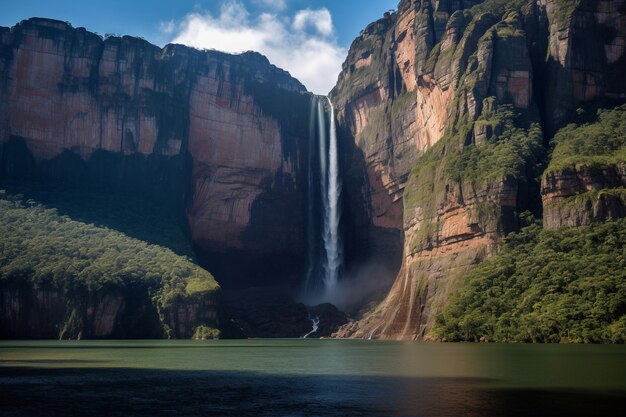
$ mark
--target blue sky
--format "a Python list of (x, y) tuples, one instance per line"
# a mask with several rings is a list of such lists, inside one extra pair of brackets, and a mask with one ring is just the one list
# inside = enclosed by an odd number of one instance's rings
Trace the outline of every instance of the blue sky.
[(141, 0), (71, 1), (67, 0), (3, 0), (0, 4), (0, 26), (11, 26), (23, 19), (35, 16), (52, 18), (69, 21), (76, 27), (83, 27), (102, 35), (109, 33), (139, 36), (161, 46), (170, 42), (183, 43), (194, 47), (239, 52), (246, 50), (256, 50), (268, 56), (273, 63), (286, 69), (306, 85), (309, 90), (319, 94), (326, 94), (335, 82), (350, 43), (367, 24), (381, 17), (385, 11), (396, 8), (398, 0), (172, 0), (165, 1)]

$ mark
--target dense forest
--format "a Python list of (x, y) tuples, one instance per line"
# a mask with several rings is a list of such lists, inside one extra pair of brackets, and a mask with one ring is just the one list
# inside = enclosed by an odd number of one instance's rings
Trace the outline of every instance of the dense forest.
[(598, 110), (597, 115), (587, 116), (584, 110), (579, 109), (579, 116), (584, 117), (592, 117), (597, 120), (579, 125), (571, 124), (563, 128), (555, 135), (552, 145), (554, 146), (549, 165), (545, 172), (550, 172), (569, 167), (578, 168), (590, 167), (603, 168), (626, 163), (626, 104), (609, 110)]
[[(218, 290), (219, 286), (211, 274), (194, 263), (190, 257), (178, 254), (167, 247), (132, 237), (127, 234), (103, 225), (104, 215), (99, 224), (74, 219), (66, 214), (80, 209), (79, 205), (71, 206), (73, 202), (89, 205), (84, 194), (78, 194), (73, 201), (71, 193), (61, 193), (66, 198), (63, 209), (50, 208), (31, 198), (0, 191), (0, 280), (3, 288), (19, 287), (25, 284), (34, 289), (49, 288), (62, 291), (69, 304), (79, 304), (81, 299), (93, 294), (101, 294), (113, 289), (119, 290), (132, 287), (147, 291), (158, 310), (162, 311), (178, 300), (198, 298)], [(161, 222), (156, 221), (147, 229), (145, 220), (136, 225), (147, 233), (158, 234)], [(117, 221), (131, 223), (135, 220), (129, 211)], [(147, 222), (156, 219), (145, 213)], [(164, 235), (171, 231), (166, 228), (161, 230)], [(86, 209), (83, 213), (93, 213)]]
[(584, 343), (626, 343), (626, 219), (589, 226), (551, 230), (544, 229), (536, 222), (516, 233), (511, 233), (501, 253), (470, 272), (464, 286), (451, 300), (437, 320), (434, 333), (445, 341), (536, 342)]
[(184, 212), (180, 205), (155, 196), (148, 192), (140, 193), (116, 189), (109, 186), (104, 186), (90, 178), (83, 179), (80, 184), (70, 184), (65, 180), (61, 181), (41, 178), (25, 181), (5, 180), (0, 186), (9, 195), (25, 201), (37, 202), (44, 206), (56, 209), (60, 215), (64, 215), (74, 220), (119, 231), (130, 237), (167, 248), (179, 255), (195, 260), (195, 254), (192, 247)]

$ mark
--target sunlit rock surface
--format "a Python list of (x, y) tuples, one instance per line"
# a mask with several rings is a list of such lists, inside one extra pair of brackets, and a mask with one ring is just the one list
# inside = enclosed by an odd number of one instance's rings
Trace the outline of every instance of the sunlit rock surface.
[[(486, 179), (454, 179), (455, 174), (434, 156), (433, 182), (413, 174), (415, 166), (425, 169), (421, 159), (433, 147), (441, 160), (468, 147), (482, 147), (505, 134), (502, 122), (489, 119), (494, 110), (508, 104), (520, 116), (513, 122), (518, 126), (539, 126), (545, 141), (574, 116), (576, 108), (593, 102), (613, 105), (626, 99), (624, 44), (626, 13), (624, 1), (595, 1), (563, 2), (555, 0), (498, 2), (402, 0), (395, 12), (368, 26), (353, 43), (333, 93), (346, 134), (361, 155), (367, 170), (367, 184), (360, 193), (360, 202), (369, 216), (366, 223), (403, 232), (403, 257), (395, 283), (387, 297), (360, 320), (348, 324), (335, 335), (343, 337), (409, 339), (427, 338), (436, 315), (458, 285), (467, 269), (496, 252), (507, 232), (517, 229), (516, 214), (528, 209), (541, 216), (539, 185), (529, 165), (513, 177), (492, 175)], [(623, 184), (623, 166), (606, 172), (586, 173), (573, 172), (550, 174), (544, 178), (543, 204), (582, 189), (603, 188), (599, 183)], [(623, 217), (623, 201), (600, 201), (582, 214), (547, 209), (543, 223), (552, 227), (583, 224), (595, 219)], [(434, 146), (445, 139), (445, 146)]]

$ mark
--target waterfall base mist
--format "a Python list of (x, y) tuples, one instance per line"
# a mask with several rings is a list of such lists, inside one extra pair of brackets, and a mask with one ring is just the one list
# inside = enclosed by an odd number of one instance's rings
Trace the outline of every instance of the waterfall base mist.
[(363, 311), (372, 308), (374, 303), (381, 301), (391, 286), (396, 275), (396, 271), (384, 263), (374, 260), (354, 268), (350, 271), (342, 276), (342, 279), (333, 287), (321, 293), (315, 294), (309, 294), (302, 297), (300, 301), (307, 305), (317, 305), (323, 303), (330, 303), (334, 305), (339, 309), (352, 317), (360, 316)]

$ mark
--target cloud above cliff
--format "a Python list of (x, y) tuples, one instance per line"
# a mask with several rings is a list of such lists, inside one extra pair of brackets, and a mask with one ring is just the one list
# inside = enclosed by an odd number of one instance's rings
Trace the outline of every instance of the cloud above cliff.
[(299, 80), (311, 91), (317, 94), (327, 94), (334, 85), (347, 51), (338, 44), (335, 34), (331, 13), (325, 8), (300, 10), (291, 15), (279, 14), (277, 6), (253, 15), (241, 1), (229, 0), (222, 4), (219, 13), (197, 11), (190, 13), (181, 21), (175, 24), (173, 31), (170, 22), (162, 24), (161, 31), (172, 37), (171, 42), (183, 44), (201, 49), (214, 49), (227, 52), (236, 53), (252, 50), (262, 53), (275, 65), (288, 71)]

